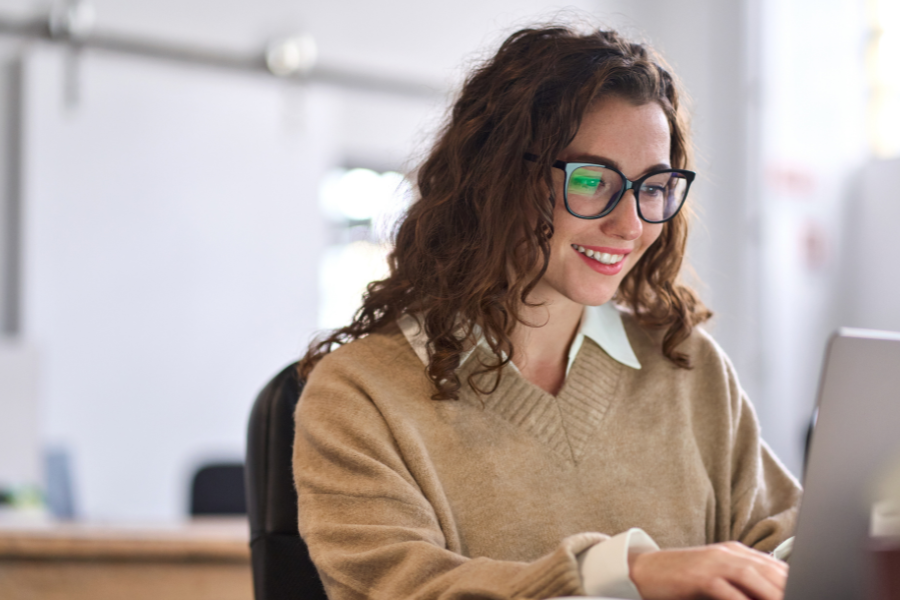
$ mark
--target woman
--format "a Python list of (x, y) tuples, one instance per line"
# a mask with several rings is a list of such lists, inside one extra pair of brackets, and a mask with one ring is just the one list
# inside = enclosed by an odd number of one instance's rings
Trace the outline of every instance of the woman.
[(690, 184), (688, 133), (673, 78), (654, 54), (606, 30), (582, 34), (561, 26), (517, 31), (466, 82), (446, 126), (418, 174), (419, 198), (400, 225), (387, 279), (371, 284), (354, 322), (312, 347), (299, 366), (308, 382), (298, 405), (294, 464), (301, 530), (330, 598), (540, 598), (587, 594), (638, 598), (781, 598), (786, 565), (766, 554), (792, 533), (800, 488), (761, 441), (755, 416), (723, 351), (696, 325), (711, 316), (691, 290), (677, 281), (687, 236), (687, 210), (682, 209)]

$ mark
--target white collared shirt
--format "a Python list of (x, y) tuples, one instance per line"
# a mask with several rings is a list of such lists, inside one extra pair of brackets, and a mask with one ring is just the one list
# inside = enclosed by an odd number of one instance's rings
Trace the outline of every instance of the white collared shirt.
[[(624, 328), (620, 312), (611, 301), (602, 305), (585, 307), (577, 334), (570, 348), (567, 363), (566, 376), (568, 374), (581, 347), (585, 337), (589, 337), (603, 349), (610, 357), (624, 365), (636, 369), (641, 369), (640, 363), (633, 351)], [(429, 360), (427, 346), (428, 340), (424, 330), (415, 316), (406, 314), (397, 321), (400, 328), (422, 362), (427, 365)], [(477, 345), (488, 348), (487, 342), (476, 328)], [(472, 354), (472, 349), (462, 355), (460, 359), (460, 367), (464, 364)]]
[[(639, 528), (631, 528), (578, 554), (579, 571), (586, 593), (590, 596), (604, 596), (640, 600), (640, 595), (629, 576), (628, 557), (629, 552), (645, 552), (659, 549), (651, 537)], [(620, 313), (612, 301), (599, 306), (586, 306), (577, 333), (569, 351), (566, 373), (567, 377), (585, 337), (589, 337), (617, 362), (634, 369), (642, 368), (628, 339)], [(429, 361), (427, 335), (415, 316), (407, 314), (397, 320), (401, 330), (422, 362), (427, 365)], [(477, 345), (489, 347), (480, 330), (476, 330)], [(461, 367), (471, 355), (474, 348), (460, 356)]]

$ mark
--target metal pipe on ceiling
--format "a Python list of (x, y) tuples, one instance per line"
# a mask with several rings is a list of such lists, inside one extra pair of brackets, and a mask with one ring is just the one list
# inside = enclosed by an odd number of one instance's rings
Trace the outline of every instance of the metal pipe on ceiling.
[[(238, 53), (220, 49), (215, 50), (196, 46), (172, 44), (120, 35), (107, 31), (93, 30), (88, 32), (54, 31), (51, 19), (16, 20), (0, 17), (0, 35), (37, 39), (66, 44), (79, 49), (96, 49), (122, 54), (240, 71), (272, 74), (264, 52), (254, 53)], [(326, 65), (315, 65), (310, 70), (280, 77), (288, 81), (299, 83), (321, 83), (357, 90), (428, 99), (443, 98), (449, 94), (448, 90), (411, 79), (400, 78)]]

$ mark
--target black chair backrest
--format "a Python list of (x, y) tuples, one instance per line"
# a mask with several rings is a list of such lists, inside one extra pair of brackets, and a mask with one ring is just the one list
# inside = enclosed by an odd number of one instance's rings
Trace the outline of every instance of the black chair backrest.
[(305, 543), (298, 533), (297, 508), (297, 497), (293, 482), (292, 465), (292, 450), (294, 434), (294, 410), (303, 387), (294, 364), (287, 367), (274, 377), (258, 395), (250, 415), (245, 469), (248, 513), (251, 532), (250, 542), (255, 596), (256, 600), (328, 600)]
[(190, 514), (194, 516), (215, 515), (241, 515), (246, 514), (246, 499), (244, 475), (244, 465), (240, 463), (219, 463), (206, 465), (198, 470), (192, 481)]

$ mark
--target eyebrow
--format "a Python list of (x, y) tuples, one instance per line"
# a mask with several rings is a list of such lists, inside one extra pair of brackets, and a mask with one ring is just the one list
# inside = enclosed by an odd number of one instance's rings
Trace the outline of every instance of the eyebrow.
[[(617, 161), (603, 156), (588, 154), (575, 156), (573, 160), (569, 160), (564, 162), (581, 162), (597, 164), (599, 165), (612, 167), (620, 171), (622, 171), (621, 167)], [(640, 174), (639, 173), (638, 178), (648, 173), (659, 170), (667, 170), (672, 168), (669, 164), (663, 163), (659, 163), (646, 169)]]

